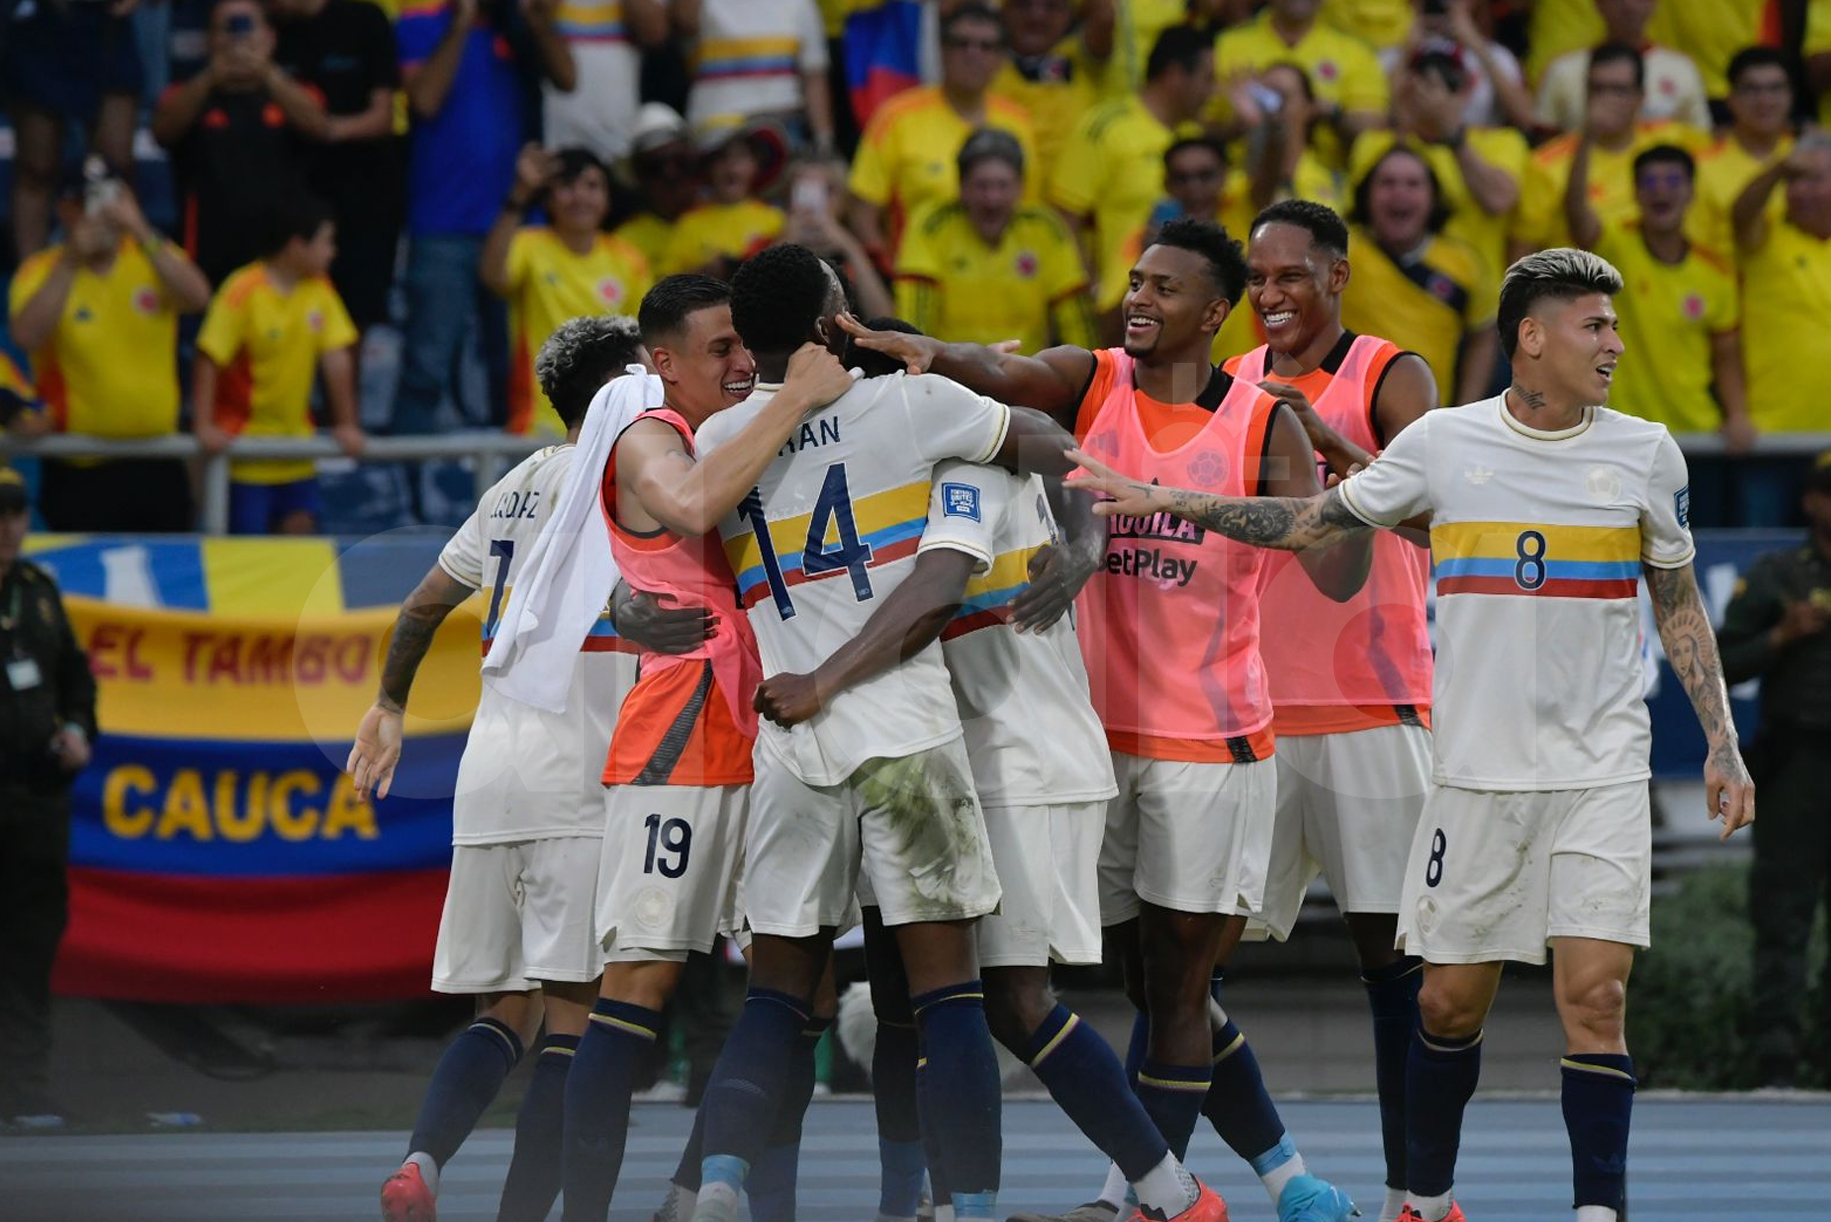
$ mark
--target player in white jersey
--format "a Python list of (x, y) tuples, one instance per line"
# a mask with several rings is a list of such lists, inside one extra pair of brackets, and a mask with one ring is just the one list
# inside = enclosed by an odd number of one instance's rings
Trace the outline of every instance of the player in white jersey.
[(1419, 1035), (1408, 1064), (1408, 1197), (1401, 1222), (1463, 1219), (1450, 1194), (1463, 1111), (1478, 1079), (1481, 1030), (1507, 960), (1541, 963), (1552, 948), (1556, 999), (1566, 1038), (1562, 1088), (1579, 1222), (1614, 1222), (1624, 1205), (1627, 1138), (1635, 1082), (1624, 1039), (1625, 990), (1635, 946), (1646, 946), (1650, 881), (1649, 722), (1642, 687), (1636, 578), (1644, 577), (1666, 654), (1691, 700), (1710, 746), (1705, 768), (1708, 813), (1728, 835), (1754, 818), (1754, 789), (1739, 753), (1713, 632), (1694, 581), (1685, 461), (1665, 428), (1603, 407), (1622, 347), (1611, 302), (1623, 280), (1605, 260), (1579, 250), (1555, 249), (1527, 256), (1510, 267), (1501, 287), (1498, 329), (1514, 370), (1513, 386), (1497, 398), (1429, 413), (1396, 438), (1368, 468), (1318, 498), (1245, 501), (1141, 484), (1090, 462), (1080, 485), (1115, 496), (1100, 512), (1168, 512), (1253, 545), (1293, 549), (1428, 513), (1438, 592), (1433, 784), (1412, 850), (1400, 911), (1399, 944), (1426, 961)]
[[(880, 600), (852, 649), (839, 650), (809, 676), (777, 676), (777, 688), (813, 694), (792, 705), (764, 693), (778, 724), (798, 724), (850, 685), (869, 677), (853, 655), (876, 659), (882, 667), (940, 637), (1002, 890), (999, 912), (980, 918), (977, 937), (988, 1021), (995, 1039), (1028, 1064), (1089, 1139), (1118, 1162), (1151, 1218), (1222, 1219), (1226, 1204), (1187, 1173), (1139, 1101), (1110, 1045), (1050, 993), (1049, 964), (1097, 964), (1101, 951), (1098, 864), (1107, 801), (1118, 793), (1102, 727), (1090, 701), (1087, 674), (1068, 611), (1081, 583), (1062, 580), (1053, 560), (1059, 548), (1103, 551), (1105, 534), (1083, 497), (1067, 502), (1069, 537), (1060, 541), (1042, 480), (978, 464), (951, 460), (936, 467), (915, 569), (888, 598)], [(866, 947), (879, 1034), (872, 1061), (883, 1176), (879, 1220), (914, 1217), (925, 1153), (916, 1121), (917, 1036), (900, 958), (874, 904), (866, 905)], [(864, 351), (862, 364), (901, 367), (881, 355)], [(874, 329), (906, 329), (898, 320), (877, 320)]]
[[(560, 1186), (555, 1144), (566, 1070), (594, 998), (601, 963), (592, 922), (603, 814), (599, 776), (619, 706), (635, 680), (635, 656), (605, 617), (593, 626), (573, 674), (566, 713), (554, 714), (515, 702), (484, 686), (460, 763), (453, 803), (453, 865), (434, 958), (433, 990), (477, 996), (477, 1019), (449, 1048), (432, 1077), (404, 1164), (382, 1188), (384, 1218), (417, 1221), (434, 1217), (439, 1170), (457, 1150), (545, 1020), (548, 1036), (518, 1122), (518, 1141), (502, 1203), (502, 1219), (543, 1219)], [(538, 450), (491, 488), (404, 604), (394, 629), (376, 703), (362, 720), (347, 765), (359, 796), (388, 797), (402, 755), (405, 705), (417, 669), (446, 615), (478, 590), (488, 590), (481, 645), (486, 653), (517, 576), (517, 558), (527, 554), (570, 471), (578, 430), (594, 393), (641, 355), (633, 321), (595, 316), (566, 323), (543, 346), (535, 364), (544, 389), (570, 429), (567, 443)]]
[[(998, 1079), (973, 958), (972, 920), (996, 907), (999, 891), (945, 666), (933, 644), (891, 666), (850, 687), (808, 720), (787, 728), (767, 722), (759, 730), (746, 867), (746, 909), (753, 936), (750, 996), (707, 1088), (704, 1175), (695, 1218), (730, 1218), (748, 1166), (779, 1107), (783, 1056), (807, 1017), (807, 1002), (865, 870), (888, 925), (897, 928), (932, 1071), (954, 1088), (936, 1101), (956, 1217), (991, 1217), (999, 1171)], [(1021, 442), (1032, 465), (1062, 474), (1066, 435), (1042, 417), (1012, 411), (944, 379), (897, 376), (866, 381), (806, 420), (721, 531), (757, 638), (765, 676), (757, 707), (768, 717), (798, 694), (785, 689), (855, 642), (877, 599), (886, 598), (908, 577), (926, 518), (933, 467), (947, 459), (992, 460), (1015, 468)], [(794, 350), (810, 337), (837, 352), (844, 341), (834, 319), (845, 303), (838, 279), (810, 251), (790, 243), (765, 250), (741, 268), (733, 283), (733, 321), (758, 361), (759, 388), (746, 402), (708, 422), (697, 438), (702, 453), (712, 453), (769, 402)]]

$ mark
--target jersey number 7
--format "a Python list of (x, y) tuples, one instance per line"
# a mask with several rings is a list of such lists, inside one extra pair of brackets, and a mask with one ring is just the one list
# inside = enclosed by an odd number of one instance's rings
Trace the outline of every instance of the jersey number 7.
[[(874, 554), (870, 545), (859, 538), (844, 462), (828, 465), (820, 493), (810, 517), (799, 565), (803, 580), (812, 580), (843, 570), (849, 574), (857, 602), (874, 597), (867, 570)], [(738, 506), (738, 513), (751, 523), (767, 581), (780, 618), (787, 621), (797, 615), (780, 560), (777, 555), (759, 490), (754, 488)]]

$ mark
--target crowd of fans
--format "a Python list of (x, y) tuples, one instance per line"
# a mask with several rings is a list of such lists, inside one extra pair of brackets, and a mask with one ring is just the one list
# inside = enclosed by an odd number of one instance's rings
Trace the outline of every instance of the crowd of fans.
[[(586, 312), (630, 312), (658, 276), (695, 269), (720, 274), (777, 240), (809, 244), (844, 271), (861, 314), (896, 315), (945, 340), (1112, 343), (1131, 262), (1156, 226), (1181, 215), (1220, 220), (1238, 238), (1262, 206), (1292, 195), (1330, 203), (1352, 223), (1346, 322), (1425, 355), (1448, 402), (1482, 396), (1505, 378), (1493, 324), (1498, 276), (1520, 252), (1564, 243), (1596, 248), (1625, 273), (1617, 406), (1746, 454), (1762, 434), (1831, 428), (1807, 368), (1831, 351), (1831, 140), (1813, 122), (1831, 103), (1831, 3), (1807, 0), (1003, 0), (400, 0), (167, 0), (157, 39), (120, 3), (19, 5), (0, 27), (0, 69), (14, 136), (8, 331), (22, 362), (0, 359), (11, 428), (128, 438), (191, 430), (206, 454), (242, 435), (307, 436), (321, 423), (351, 455), (366, 444), (360, 419), (399, 435), (449, 428), (466, 350), (488, 370), (487, 420), (518, 434), (560, 431), (532, 375), (532, 355), (560, 321)], [(55, 529), (190, 529), (189, 471), (181, 461), (45, 462), (40, 510)], [(314, 530), (319, 508), (310, 463), (239, 461), (232, 468), (232, 522), (238, 531)], [(1692, 495), (1699, 520), (1773, 525), (1791, 518), (1793, 488), (1761, 457), (1701, 467)], [(130, 154), (138, 118), (171, 160), (178, 218), (168, 238), (136, 206)], [(384, 322), (401, 328), (401, 361), (391, 403), (358, 404), (360, 337)], [(1257, 321), (1242, 306), (1217, 338), (1216, 361), (1258, 344)]]

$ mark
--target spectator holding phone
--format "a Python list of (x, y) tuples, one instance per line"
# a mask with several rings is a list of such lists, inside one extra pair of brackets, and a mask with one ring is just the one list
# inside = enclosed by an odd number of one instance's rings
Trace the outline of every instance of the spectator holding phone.
[(787, 172), (789, 208), (778, 241), (806, 246), (839, 271), (856, 299), (854, 312), (865, 318), (891, 314), (895, 305), (889, 289), (864, 248), (843, 223), (846, 165), (839, 160), (807, 159), (792, 164)]
[(14, 147), (11, 211), (15, 257), (23, 260), (46, 245), (52, 204), (68, 126), (76, 123), (89, 139), (89, 148), (118, 168), (132, 165), (132, 140), (143, 73), (129, 17), (139, 0), (108, 0), (86, 3), (5, 4), (4, 29), (0, 31), (0, 97), (10, 110)]
[[(148, 224), (126, 185), (111, 177), (98, 158), (92, 158), (87, 172), (75, 170), (64, 178), (55, 213), (66, 239), (25, 260), (10, 283), (10, 329), (14, 338), (30, 355), (37, 386), (56, 430), (98, 437), (139, 439), (176, 433), (181, 399), (175, 357), (179, 315), (201, 311), (210, 301), (209, 281), (178, 247)], [(188, 470), (182, 459), (47, 460), (43, 461), (40, 510), (52, 530), (72, 532), (139, 531), (178, 532), (194, 529)]]
[[(568, 432), (535, 376), (535, 359), (543, 344), (566, 320), (584, 315), (615, 314), (634, 316), (653, 279), (647, 259), (635, 247), (602, 229), (611, 205), (611, 181), (607, 169), (587, 150), (575, 147), (553, 153), (531, 143), (518, 156), (516, 182), (485, 240), (479, 273), (486, 287), (508, 302), (511, 354), (508, 431), (522, 435), (535, 430), (559, 439)], [(538, 202), (546, 216), (546, 224), (523, 224), (524, 212)]]
[(1413, 0), (1416, 16), (1405, 44), (1380, 51), (1380, 63), (1390, 78), (1421, 54), (1432, 53), (1453, 59), (1468, 83), (1466, 90), (1456, 89), (1462, 101), (1461, 126), (1485, 128), (1508, 125), (1528, 131), (1535, 126), (1533, 97), (1525, 85), (1519, 63), (1509, 50), (1490, 39), (1475, 16), (1473, 0)]
[(259, 0), (220, 0), (210, 14), (209, 36), (210, 60), (190, 81), (169, 87), (154, 110), (151, 133), (172, 155), (186, 219), (185, 246), (212, 283), (221, 283), (232, 271), (261, 255), (265, 229), (277, 205), (304, 192), (308, 142), (325, 140), (331, 123), (318, 92), (293, 80), (273, 59), (277, 37)]
[(400, 143), (394, 133), (394, 99), (401, 80), (393, 28), (380, 8), (363, 0), (272, 0), (272, 10), (280, 20), (275, 59), (287, 72), (322, 95), (328, 118), (325, 140), (308, 151), (307, 182), (311, 193), (331, 204), (336, 220), (338, 255), (331, 269), (332, 280), (360, 332), (385, 318), (401, 224), (403, 178)]

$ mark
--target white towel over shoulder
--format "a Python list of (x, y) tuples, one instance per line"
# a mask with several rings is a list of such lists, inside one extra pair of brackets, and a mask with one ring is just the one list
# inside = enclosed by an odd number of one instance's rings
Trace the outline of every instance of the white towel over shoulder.
[(603, 474), (616, 440), (638, 414), (662, 406), (665, 392), (660, 378), (633, 365), (598, 391), (587, 412), (574, 461), (559, 502), (534, 544), (524, 578), (516, 584), (482, 668), (483, 681), (504, 696), (550, 712), (565, 712), (571, 677), (581, 647), (593, 624), (603, 613), (619, 578), (599, 497)]

